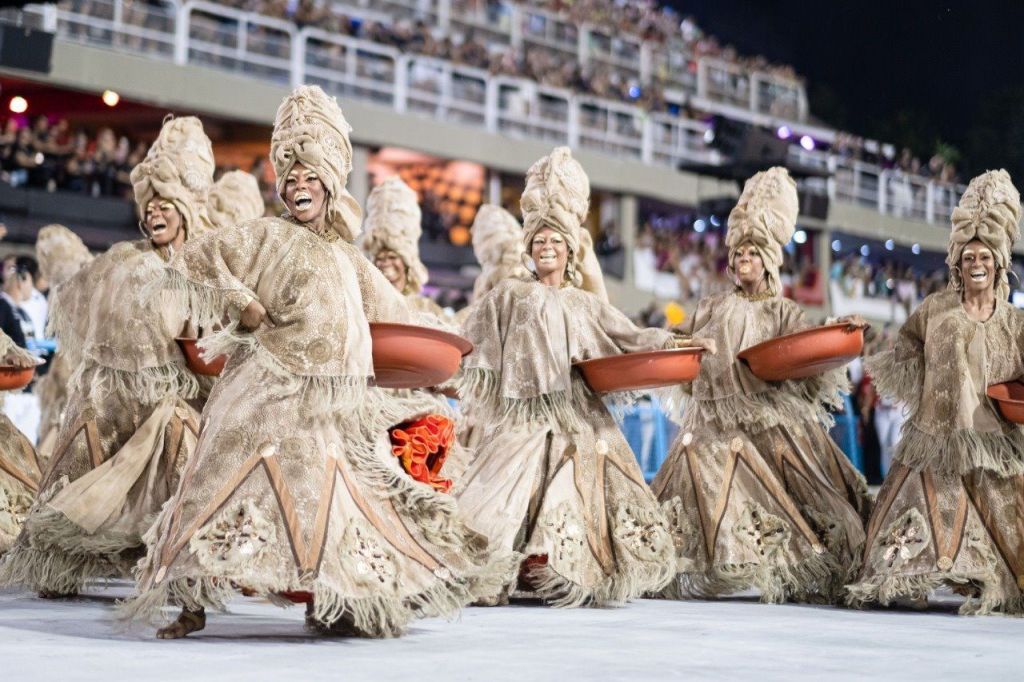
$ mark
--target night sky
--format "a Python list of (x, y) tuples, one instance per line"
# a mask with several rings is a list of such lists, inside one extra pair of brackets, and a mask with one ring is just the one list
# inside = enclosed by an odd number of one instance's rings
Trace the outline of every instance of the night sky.
[(970, 2), (878, 0), (819, 0), (811, 3), (792, 0), (672, 0), (666, 3), (693, 17), (704, 31), (717, 37), (722, 44), (732, 43), (742, 54), (763, 54), (774, 62), (789, 63), (807, 79), (812, 115), (831, 125), (864, 135), (909, 146), (926, 160), (938, 140), (953, 144), (962, 154), (961, 175), (1000, 165), (1009, 168), (1020, 186), (1024, 178), (1024, 1), (980, 0)]

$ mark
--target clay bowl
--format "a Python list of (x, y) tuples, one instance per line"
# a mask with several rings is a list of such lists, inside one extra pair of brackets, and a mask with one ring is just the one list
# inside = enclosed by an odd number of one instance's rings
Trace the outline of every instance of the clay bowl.
[(23, 368), (5, 365), (0, 367), (0, 391), (16, 391), (24, 388), (32, 381), (35, 371), (35, 367)]
[(177, 338), (176, 341), (181, 349), (186, 359), (186, 363), (189, 368), (194, 374), (204, 376), (219, 376), (222, 372), (225, 366), (227, 359), (227, 355), (221, 355), (208, 362), (201, 357), (201, 352), (197, 345), (197, 339), (193, 338)]
[(599, 393), (629, 390), (641, 390), (685, 383), (694, 380), (699, 374), (702, 350), (694, 347), (656, 351), (632, 353), (574, 363), (592, 390)]
[(989, 386), (986, 393), (989, 398), (996, 402), (999, 411), (1004, 418), (1012, 423), (1024, 424), (1024, 382), (1018, 380)]
[(387, 323), (371, 323), (372, 353), (376, 385), (383, 388), (402, 389), (431, 387), (444, 383), (457, 372), (462, 358), (473, 350), (472, 344), (460, 336), (425, 327)]
[(845, 365), (861, 354), (864, 341), (864, 329), (851, 329), (847, 323), (838, 323), (808, 329), (769, 340), (741, 351), (737, 357), (748, 366), (753, 374), (762, 380), (777, 381), (810, 377)]

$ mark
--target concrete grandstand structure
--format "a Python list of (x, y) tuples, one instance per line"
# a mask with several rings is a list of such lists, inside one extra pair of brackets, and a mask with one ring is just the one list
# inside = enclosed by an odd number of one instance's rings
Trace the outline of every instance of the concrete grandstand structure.
[[(637, 281), (634, 270), (639, 201), (650, 200), (689, 207), (736, 194), (736, 185), (713, 171), (727, 162), (709, 141), (715, 135), (708, 122), (579, 94), (428, 57), (407, 54), (387, 46), (197, 0), (129, 6), (120, 0), (96, 0), (4, 11), (2, 21), (55, 33), (52, 61), (46, 74), (1, 67), (0, 74), (67, 90), (94, 93), (112, 90), (129, 100), (184, 114), (193, 113), (239, 124), (268, 125), (281, 98), (297, 83), (317, 83), (339, 98), (354, 129), (355, 170), (349, 182), (357, 199), (364, 200), (371, 182), (366, 168), (375, 149), (395, 147), (440, 158), (478, 163), (488, 171), (483, 201), (499, 201), (503, 176), (521, 176), (532, 162), (556, 144), (570, 144), (587, 170), (595, 190), (608, 193), (617, 203), (614, 219), (625, 257), (609, 283), (614, 301), (631, 313), (651, 301), (651, 286)], [(811, 234), (820, 271), (827, 271), (833, 257), (833, 232), (937, 252), (945, 249), (949, 213), (962, 189), (915, 177), (897, 176), (879, 166), (794, 144), (787, 148), (790, 162), (816, 171), (801, 183), (801, 193), (827, 198), (827, 212), (801, 218), (801, 226)], [(364, 21), (383, 21), (396, 16), (418, 16), (440, 32), (473, 29), (497, 44), (542, 45), (574, 54), (580, 60), (600, 60), (642, 78), (653, 69), (673, 63), (670, 48), (621, 38), (612, 52), (597, 28), (575, 27), (576, 42), (566, 40), (557, 16), (511, 4), (511, 16), (497, 21), (487, 13), (461, 13), (447, 1), (392, 0), (367, 7), (342, 3), (337, 7)], [(714, 115), (800, 138), (805, 134), (826, 148), (838, 133), (810, 117), (802, 85), (764, 73), (739, 74), (718, 59), (696, 59), (696, 73), (679, 73), (666, 90), (666, 98), (684, 101)], [(815, 314), (828, 314), (828, 296)]]

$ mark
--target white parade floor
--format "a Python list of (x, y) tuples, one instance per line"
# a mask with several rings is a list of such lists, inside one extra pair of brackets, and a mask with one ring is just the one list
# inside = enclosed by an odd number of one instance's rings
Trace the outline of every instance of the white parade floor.
[(72, 601), (45, 602), (22, 592), (0, 591), (0, 680), (139, 680), (354, 680), (420, 682), (435, 680), (498, 680), (575, 682), (579, 680), (878, 680), (1024, 680), (1024, 619), (955, 616), (953, 598), (924, 613), (889, 610), (859, 612), (823, 607), (762, 605), (745, 598), (715, 602), (673, 602), (641, 600), (619, 609), (558, 610), (535, 605), (468, 609), (454, 623), (435, 619), (416, 622), (406, 637), (393, 640), (328, 639), (308, 635), (303, 631), (301, 606), (283, 610), (262, 601), (239, 598), (229, 614), (211, 614), (207, 629), (182, 641), (155, 641), (149, 628), (124, 633), (112, 619), (114, 599), (127, 593), (124, 587), (90, 590), (86, 596)]

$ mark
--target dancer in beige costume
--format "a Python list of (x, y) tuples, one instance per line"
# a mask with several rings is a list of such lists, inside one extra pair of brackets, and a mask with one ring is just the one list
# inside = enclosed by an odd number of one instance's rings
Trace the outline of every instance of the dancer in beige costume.
[[(419, 241), (421, 234), (421, 213), (416, 193), (397, 176), (392, 176), (374, 188), (367, 199), (367, 214), (363, 226), (364, 231), (360, 241), (364, 252), (396, 290), (404, 296), (408, 306), (414, 313), (412, 320), (417, 324), (447, 331), (456, 331), (451, 324), (451, 316), (421, 291), (428, 278), (428, 270), (419, 257)], [(437, 415), (450, 422), (455, 430), (459, 430), (458, 417), (438, 388), (437, 390), (402, 390), (395, 394), (407, 398), (419, 398), (423, 413)], [(446, 457), (438, 477), (449, 482), (462, 474), (468, 464), (469, 452), (456, 441), (447, 446)], [(446, 387), (445, 392), (452, 393), (453, 389)]]
[(825, 430), (831, 419), (826, 409), (840, 404), (840, 390), (847, 382), (844, 368), (810, 379), (769, 383), (756, 378), (736, 356), (739, 351), (769, 339), (810, 326), (797, 304), (782, 297), (779, 276), (784, 247), (793, 234), (798, 207), (796, 185), (783, 168), (773, 168), (749, 178), (728, 222), (729, 267), (738, 282), (734, 291), (704, 299), (680, 331), (713, 338), (718, 354), (704, 358), (699, 377), (687, 388), (682, 428), (652, 485), (667, 514), (676, 546), (676, 579), (663, 594), (672, 598), (712, 597), (754, 587), (765, 602), (780, 602), (787, 599), (835, 601), (840, 587), (854, 569), (864, 541), (862, 514), (869, 504), (865, 483)]
[[(476, 348), (466, 359), (460, 394), (478, 426), (486, 431), (474, 462), (456, 491), (461, 512), (479, 526), (499, 548), (529, 555), (523, 572), (524, 584), (537, 595), (558, 606), (602, 605), (621, 602), (664, 586), (673, 574), (673, 544), (661, 510), (645, 483), (631, 450), (601, 400), (571, 366), (574, 361), (634, 351), (672, 348), (676, 341), (668, 330), (636, 328), (622, 313), (582, 287), (580, 248), (582, 223), (588, 211), (589, 185), (586, 175), (567, 148), (558, 148), (530, 168), (521, 204), (525, 222), (523, 241), (536, 269), (537, 279), (501, 281), (472, 308), (462, 330)], [(510, 583), (501, 602), (515, 586)]]
[(868, 527), (868, 544), (859, 581), (849, 587), (851, 604), (904, 602), (923, 607), (934, 588), (950, 585), (968, 597), (960, 613), (1024, 612), (1024, 429), (1001, 418), (986, 393), (987, 386), (1024, 376), (1024, 315), (1008, 302), (1011, 248), (1019, 236), (1020, 198), (1006, 171), (989, 171), (973, 180), (952, 215), (952, 229), (946, 261), (950, 269), (950, 290), (928, 296), (903, 325), (894, 348), (869, 358), (866, 365), (879, 392), (908, 405), (909, 415)]
[(190, 308), (197, 321), (220, 321), (226, 304), (232, 322), (207, 345), (231, 356), (204, 409), (202, 441), (179, 487), (147, 537), (148, 555), (140, 565), (138, 593), (125, 607), (129, 618), (158, 617), (164, 604), (175, 602), (184, 609), (176, 621), (158, 632), (160, 638), (178, 638), (205, 626), (205, 608), (223, 609), (239, 588), (270, 597), (283, 593), (307, 600), (307, 624), (319, 630), (379, 637), (401, 635), (410, 619), (454, 613), (467, 602), (495, 595), (512, 570), (512, 558), (493, 559), (486, 540), (456, 519), (454, 499), (408, 477), (389, 450), (387, 428), (420, 415), (416, 404), (367, 385), (373, 374), (368, 322), (407, 322), (412, 314), (405, 300), (352, 243), (359, 234), (361, 209), (346, 188), (352, 156), (348, 125), (337, 103), (315, 87), (300, 87), (284, 100), (278, 111), (270, 149), (280, 192), (290, 213), (283, 218), (263, 218), (212, 233), (178, 253), (168, 272), (170, 286), (190, 300)]
[(179, 473), (196, 445), (199, 416), (186, 402), (198, 393), (197, 379), (188, 369), (174, 339), (187, 325), (187, 310), (167, 296), (150, 301), (143, 291), (160, 278), (170, 255), (209, 227), (204, 205), (214, 171), (212, 148), (197, 118), (168, 119), (144, 160), (131, 172), (134, 194), (148, 239), (117, 244), (82, 269), (54, 291), (50, 319), (61, 349), (74, 368), (68, 402), (55, 450), (42, 481), (40, 494), (15, 545), (0, 565), (0, 584), (26, 586), (49, 598), (77, 593), (87, 579), (129, 575), (143, 550), (142, 536), (177, 485)]
[[(44, 463), (48, 461), (53, 452), (68, 399), (69, 386), (75, 368), (71, 364), (70, 354), (58, 349), (50, 363), (49, 371), (37, 381), (35, 389), (40, 401), (41, 411), (40, 435), (38, 449), (39, 458)], [(76, 233), (61, 225), (49, 225), (42, 228), (37, 236), (36, 253), (41, 273), (53, 291), (93, 260), (93, 256)]]
[(416, 193), (397, 176), (392, 176), (374, 188), (367, 199), (367, 211), (361, 245), (368, 258), (378, 267), (387, 279), (408, 301), (412, 308), (434, 316), (439, 320), (446, 320), (448, 316), (432, 299), (422, 293), (423, 286), (428, 282), (428, 272), (419, 255), (419, 240), (422, 232), (421, 223), (421, 211)]

